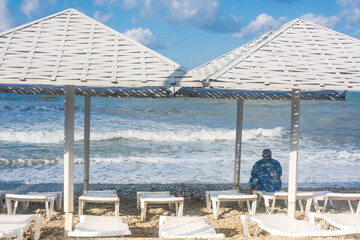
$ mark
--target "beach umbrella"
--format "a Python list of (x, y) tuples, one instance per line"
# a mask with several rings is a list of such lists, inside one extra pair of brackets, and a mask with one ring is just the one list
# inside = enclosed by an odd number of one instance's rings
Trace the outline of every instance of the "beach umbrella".
[(267, 33), (250, 42), (203, 65), (190, 71), (190, 74), (196, 77), (203, 82), (203, 90), (185, 88), (178, 91), (179, 95), (194, 97), (227, 98), (238, 99), (237, 114), (237, 126), (235, 156), (234, 185), (237, 189), (239, 185), (241, 150), (243, 107), (243, 100), (248, 99), (287, 99), (291, 98), (292, 102), (291, 119), (291, 129), (289, 163), (288, 197), (288, 212), (289, 216), (295, 217), (297, 182), (297, 170), (300, 120), (300, 100), (310, 93), (313, 100), (321, 99), (344, 100), (344, 95), (334, 91), (360, 90), (360, 41), (356, 39), (301, 19), (295, 19), (274, 30)]
[(90, 127), (90, 96), (127, 97), (139, 97), (166, 98), (173, 94), (178, 87), (202, 87), (201, 82), (187, 73), (187, 70), (171, 60), (74, 9), (69, 9), (0, 33), (0, 91), (29, 94), (65, 94), (65, 121), (64, 168), (64, 197), (65, 231), (72, 231), (72, 215), (74, 208), (74, 95), (85, 96), (85, 186), (88, 182)]

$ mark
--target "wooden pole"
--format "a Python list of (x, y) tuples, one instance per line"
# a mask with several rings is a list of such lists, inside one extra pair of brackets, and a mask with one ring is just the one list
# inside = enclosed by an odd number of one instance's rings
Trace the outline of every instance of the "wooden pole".
[(65, 132), (64, 155), (64, 201), (65, 223), (65, 234), (70, 231), (72, 231), (72, 219), (74, 207), (74, 111), (75, 93), (75, 89), (73, 85), (66, 85), (65, 88), (64, 114), (65, 119), (64, 124)]
[(289, 164), (288, 199), (288, 216), (295, 218), (296, 205), (297, 183), (297, 176), (298, 158), (299, 138), (300, 110), (301, 90), (297, 89), (292, 89), (292, 99), (291, 122), (291, 130), (290, 149)]
[(243, 118), (243, 112), (244, 100), (242, 99), (238, 99), (237, 102), (237, 114), (236, 133), (235, 152), (235, 158), (234, 177), (234, 184), (233, 188), (239, 190), (240, 179), (241, 159), (241, 154), (242, 138)]
[(85, 96), (84, 121), (84, 191), (88, 191), (89, 189), (89, 180), (90, 156), (90, 121), (91, 101), (91, 97), (89, 96)]

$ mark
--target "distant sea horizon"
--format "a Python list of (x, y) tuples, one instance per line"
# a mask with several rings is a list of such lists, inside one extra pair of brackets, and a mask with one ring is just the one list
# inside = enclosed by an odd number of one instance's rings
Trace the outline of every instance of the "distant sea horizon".
[[(139, 184), (157, 183), (161, 184), (184, 183), (232, 183), (234, 174), (234, 158), (236, 115), (236, 100), (183, 98), (155, 99), (100, 98), (93, 97), (91, 111), (91, 152), (90, 183)], [(63, 182), (64, 96), (0, 94), (0, 183), (46, 184)], [(358, 170), (360, 166), (360, 92), (348, 92), (346, 101), (302, 101), (301, 106), (299, 164), (298, 182), (306, 186), (336, 183), (345, 186), (356, 186), (360, 181)], [(288, 171), (291, 101), (265, 101), (245, 100), (244, 123), (241, 170), (241, 183), (246, 185), (253, 164), (260, 159), (262, 149), (269, 148), (273, 150), (273, 158), (279, 160), (283, 168), (283, 181), (285, 187), (288, 179)], [(81, 183), (83, 179), (83, 145), (84, 101), (83, 97), (75, 97), (75, 183)]]

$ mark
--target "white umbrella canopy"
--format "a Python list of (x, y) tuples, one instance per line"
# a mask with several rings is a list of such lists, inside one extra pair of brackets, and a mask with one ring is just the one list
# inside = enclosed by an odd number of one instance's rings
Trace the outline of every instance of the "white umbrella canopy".
[(68, 85), (94, 87), (162, 87), (185, 86), (197, 87), (201, 86), (200, 81), (187, 74), (187, 70), (169, 59), (74, 9), (69, 9), (52, 15), (6, 31), (0, 34), (0, 84), (52, 85)]

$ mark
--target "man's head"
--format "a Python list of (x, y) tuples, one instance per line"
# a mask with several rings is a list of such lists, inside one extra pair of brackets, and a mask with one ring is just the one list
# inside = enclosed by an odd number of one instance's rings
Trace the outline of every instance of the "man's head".
[(262, 157), (271, 156), (272, 154), (271, 150), (269, 149), (264, 149), (262, 155)]

